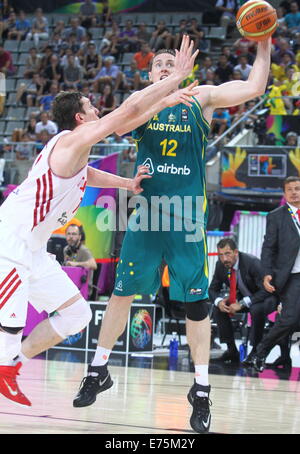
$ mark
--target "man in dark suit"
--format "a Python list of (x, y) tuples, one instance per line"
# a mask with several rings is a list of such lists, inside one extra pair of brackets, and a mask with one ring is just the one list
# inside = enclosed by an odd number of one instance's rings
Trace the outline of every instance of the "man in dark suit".
[[(256, 352), (256, 348), (263, 336), (263, 332), (267, 314), (276, 310), (277, 304), (276, 297), (269, 294), (263, 287), (263, 273), (260, 260), (252, 255), (238, 251), (236, 244), (232, 239), (228, 238), (220, 240), (217, 246), (218, 250), (219, 259), (216, 265), (215, 272), (209, 288), (209, 293), (210, 299), (214, 304), (214, 316), (218, 326), (220, 337), (220, 341), (227, 344), (228, 350), (219, 358), (224, 361), (239, 362), (239, 353), (236, 347), (231, 316), (238, 312), (250, 312), (252, 318), (251, 331), (251, 338), (253, 347), (250, 354), (242, 363), (247, 366), (252, 364), (252, 358)], [(229, 297), (222, 296), (222, 289), (230, 288)]]
[(284, 182), (284, 195), (287, 203), (269, 213), (267, 219), (266, 232), (262, 248), (261, 259), (265, 277), (263, 281), (264, 287), (270, 294), (277, 294), (282, 304), (282, 310), (274, 325), (259, 345), (254, 360), (255, 367), (258, 371), (262, 371), (265, 366), (265, 359), (276, 343), (298, 329), (300, 324), (300, 177), (288, 177)]

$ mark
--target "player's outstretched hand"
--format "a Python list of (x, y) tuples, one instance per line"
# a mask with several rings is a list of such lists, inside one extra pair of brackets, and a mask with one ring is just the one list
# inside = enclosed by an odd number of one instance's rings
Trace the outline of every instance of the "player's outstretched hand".
[(169, 95), (165, 98), (166, 103), (166, 107), (171, 107), (176, 105), (182, 103), (189, 107), (191, 106), (194, 101), (195, 100), (191, 97), (195, 95), (195, 93), (194, 88), (198, 85), (198, 81), (196, 79), (193, 83), (186, 87), (182, 89), (177, 90)]
[(135, 176), (131, 181), (132, 183), (131, 187), (128, 189), (130, 190), (135, 194), (139, 194), (144, 191), (143, 190), (142, 186), (141, 188), (141, 183), (144, 179), (148, 179), (152, 177), (149, 174), (149, 168), (150, 167), (141, 165), (138, 168), (137, 174)]
[(189, 76), (193, 69), (195, 60), (200, 50), (196, 50), (193, 54), (194, 42), (190, 40), (189, 36), (183, 35), (181, 46), (179, 51), (175, 50), (176, 55), (175, 58), (175, 71), (177, 75), (181, 77), (182, 80)]

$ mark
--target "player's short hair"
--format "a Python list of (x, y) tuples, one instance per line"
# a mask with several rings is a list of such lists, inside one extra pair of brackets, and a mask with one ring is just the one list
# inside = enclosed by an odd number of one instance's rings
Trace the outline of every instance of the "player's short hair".
[(217, 247), (218, 249), (222, 249), (227, 246), (229, 246), (232, 251), (236, 250), (237, 249), (237, 245), (235, 241), (231, 238), (226, 238), (222, 239), (218, 242)]
[(293, 182), (300, 182), (300, 177), (296, 176), (290, 176), (286, 178), (283, 183), (283, 189), (285, 190), (286, 185)]
[(171, 49), (159, 49), (154, 55), (152, 59), (149, 64), (149, 71), (153, 70), (152, 69), (153, 62), (156, 57), (161, 54), (166, 54), (166, 53), (171, 55), (175, 57), (175, 50)]
[(81, 99), (85, 96), (79, 92), (60, 92), (55, 98), (53, 102), (53, 109), (52, 107), (53, 117), (54, 121), (57, 123), (59, 130), (73, 130), (77, 126), (75, 118), (77, 112), (84, 113), (84, 111)]

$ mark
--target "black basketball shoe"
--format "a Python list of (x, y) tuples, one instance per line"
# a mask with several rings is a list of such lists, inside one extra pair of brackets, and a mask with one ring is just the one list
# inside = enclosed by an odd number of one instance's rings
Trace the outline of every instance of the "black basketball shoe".
[(73, 401), (73, 407), (83, 407), (91, 405), (96, 401), (97, 394), (98, 394), (112, 387), (113, 386), (113, 382), (109, 373), (106, 367), (101, 366), (97, 366), (97, 367), (89, 365), (88, 369), (88, 373), (96, 373), (97, 376), (88, 375), (84, 377), (81, 383), (78, 393)]
[[(194, 431), (204, 434), (209, 432), (210, 425), (211, 419), (210, 407), (212, 404), (209, 398), (209, 394), (211, 389), (211, 386), (204, 386), (200, 385), (195, 382), (189, 392), (187, 397), (189, 402), (193, 408), (193, 412), (190, 419), (190, 424)], [(208, 397), (201, 397), (197, 395), (198, 391), (204, 392), (208, 394)]]

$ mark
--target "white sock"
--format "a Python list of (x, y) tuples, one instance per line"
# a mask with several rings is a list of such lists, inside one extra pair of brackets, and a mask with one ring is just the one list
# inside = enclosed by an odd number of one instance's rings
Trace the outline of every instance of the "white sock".
[(93, 366), (102, 366), (108, 363), (109, 358), (111, 351), (100, 346), (97, 346), (97, 347), (94, 358), (91, 364)]
[[(195, 365), (195, 380), (197, 384), (204, 386), (209, 386), (208, 375), (208, 365)], [(197, 391), (197, 395), (200, 397), (207, 397), (208, 395), (209, 394), (201, 391)]]

